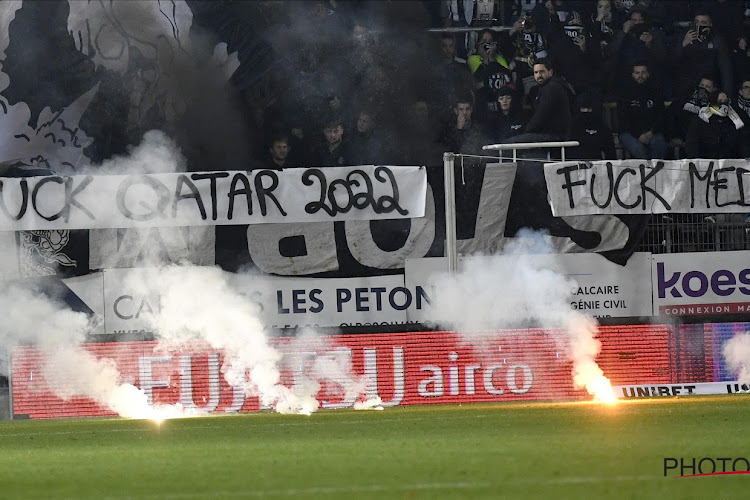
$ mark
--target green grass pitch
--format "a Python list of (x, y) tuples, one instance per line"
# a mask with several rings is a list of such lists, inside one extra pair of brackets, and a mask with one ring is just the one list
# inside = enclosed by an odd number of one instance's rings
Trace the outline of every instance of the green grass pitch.
[(750, 492), (750, 474), (686, 478), (664, 477), (664, 457), (750, 458), (750, 396), (736, 395), (627, 401), (613, 406), (585, 403), (490, 404), (388, 408), (384, 411), (322, 411), (308, 417), (266, 413), (169, 420), (162, 422), (110, 419), (0, 422), (0, 498), (108, 499), (147, 498), (188, 499), (215, 498), (707, 498), (747, 497)]

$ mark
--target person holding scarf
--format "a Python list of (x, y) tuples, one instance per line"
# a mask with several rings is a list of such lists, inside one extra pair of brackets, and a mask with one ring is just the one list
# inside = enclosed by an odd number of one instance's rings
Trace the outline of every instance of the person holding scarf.
[(700, 109), (697, 116), (693, 118), (688, 130), (686, 138), (686, 153), (689, 158), (704, 158), (713, 159), (738, 158), (739, 130), (745, 127), (745, 123), (731, 105), (727, 94), (723, 92), (713, 92), (709, 97), (709, 104)]

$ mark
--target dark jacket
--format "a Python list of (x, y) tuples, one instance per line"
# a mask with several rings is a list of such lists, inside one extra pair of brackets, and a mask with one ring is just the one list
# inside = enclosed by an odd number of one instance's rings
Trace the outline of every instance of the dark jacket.
[(601, 84), (602, 54), (599, 46), (594, 44), (590, 38), (587, 39), (586, 50), (582, 51), (565, 32), (563, 29), (551, 30), (547, 37), (549, 49), (549, 57), (556, 62), (556, 73), (563, 77), (572, 87), (576, 93), (599, 88)]
[(571, 104), (573, 97), (573, 91), (569, 84), (561, 77), (553, 76), (544, 85), (538, 86), (536, 96), (533, 102), (533, 114), (526, 127), (526, 133), (540, 133), (557, 135), (567, 137), (570, 133), (572, 121), (571, 110)]
[(733, 71), (729, 49), (724, 39), (720, 36), (715, 34), (708, 40), (704, 42), (696, 41), (686, 47), (682, 47), (683, 33), (677, 39), (673, 58), (677, 71), (675, 82), (675, 94), (678, 98), (687, 96), (698, 82), (701, 77), (706, 74), (717, 74), (720, 78), (719, 88), (727, 93), (731, 99), (734, 95), (734, 88)]
[(334, 167), (351, 165), (351, 163), (347, 157), (349, 149), (347, 141), (342, 140), (341, 144), (333, 151), (329, 151), (326, 143), (322, 141), (314, 148), (311, 155), (312, 159), (309, 163), (311, 167), (323, 167), (330, 166)]
[(486, 138), (489, 143), (502, 143), (507, 139), (516, 135), (522, 134), (529, 119), (528, 113), (519, 107), (512, 107), (509, 114), (506, 116), (500, 111), (494, 113), (488, 122), (485, 129), (485, 134)]
[(610, 88), (621, 89), (631, 81), (630, 77), (634, 63), (643, 62), (647, 63), (651, 74), (651, 79), (658, 83), (662, 83), (666, 77), (664, 69), (669, 67), (669, 52), (664, 40), (664, 35), (660, 30), (653, 28), (649, 30), (653, 37), (650, 48), (643, 42), (639, 38), (643, 31), (635, 27), (628, 34), (621, 31), (616, 34), (609, 48), (611, 54), (608, 60), (610, 74), (613, 81), (608, 82)]
[(615, 146), (611, 130), (603, 123), (601, 109), (597, 111), (585, 113), (577, 113), (573, 118), (573, 122), (571, 136), (571, 140), (578, 141), (581, 145), (570, 149), (569, 159), (594, 160), (613, 160), (617, 159)]
[(446, 151), (465, 154), (480, 155), (484, 154), (482, 147), (486, 142), (479, 126), (476, 122), (472, 121), (470, 124), (462, 129), (458, 129), (454, 124), (450, 124), (444, 133), (442, 141), (446, 148)]
[(619, 132), (627, 132), (637, 138), (645, 132), (650, 131), (657, 133), (663, 132), (665, 111), (664, 98), (661, 87), (650, 79), (642, 84), (638, 84), (631, 78), (624, 88), (617, 104)]
[(737, 152), (739, 157), (744, 158), (750, 158), (750, 102), (744, 101), (739, 95), (731, 103), (732, 108), (736, 111), (738, 115), (745, 125), (739, 129), (738, 136), (738, 147)]
[(729, 117), (713, 115), (707, 123), (698, 116), (693, 116), (686, 135), (686, 153), (689, 158), (707, 158), (711, 159), (732, 158), (738, 158), (738, 153), (740, 136), (735, 126)]

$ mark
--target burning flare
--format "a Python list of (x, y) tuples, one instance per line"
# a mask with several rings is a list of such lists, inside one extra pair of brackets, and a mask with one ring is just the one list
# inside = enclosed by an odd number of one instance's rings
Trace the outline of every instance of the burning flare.
[(594, 401), (598, 401), (611, 404), (616, 402), (617, 398), (609, 380), (598, 365), (595, 360), (600, 351), (601, 343), (596, 337), (596, 322), (593, 318), (582, 315), (576, 315), (571, 317), (568, 327), (571, 339), (570, 349), (573, 362), (573, 381), (576, 388), (584, 388), (594, 397)]
[(585, 387), (589, 393), (593, 395), (595, 401), (611, 404), (617, 403), (617, 397), (608, 378), (602, 375), (589, 380)]

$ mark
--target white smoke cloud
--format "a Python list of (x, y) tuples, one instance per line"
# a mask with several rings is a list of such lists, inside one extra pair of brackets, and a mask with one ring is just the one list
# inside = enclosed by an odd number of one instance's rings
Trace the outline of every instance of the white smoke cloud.
[(600, 341), (596, 338), (597, 324), (596, 319), (572, 308), (570, 298), (577, 285), (560, 271), (551, 255), (544, 265), (538, 255), (554, 253), (545, 242), (543, 234), (525, 230), (506, 248), (504, 255), (470, 257), (464, 260), (461, 270), (453, 275), (444, 274), (434, 283), (440, 292), (433, 301), (434, 320), (458, 331), (470, 343), (482, 342), (484, 332), (517, 327), (543, 327), (553, 337), (559, 348), (573, 364), (573, 380), (575, 388), (585, 388), (592, 394), (610, 385), (595, 360), (600, 350)]
[(258, 396), (262, 407), (271, 407), (281, 413), (310, 413), (318, 408), (318, 403), (312, 398), (297, 394), (281, 383), (281, 369), (282, 353), (271, 345), (268, 333), (260, 319), (260, 308), (232, 284), (237, 277), (216, 267), (205, 267), (171, 265), (160, 268), (133, 269), (124, 285), (136, 293), (159, 295), (160, 310), (149, 319), (164, 349), (174, 349), (187, 342), (194, 340), (203, 340), (212, 347), (225, 352), (225, 360), (221, 370), (226, 380), (230, 385), (243, 388), (247, 396)]
[[(316, 355), (292, 389), (281, 383), (281, 372), (285, 362), (282, 352), (271, 344), (268, 332), (260, 320), (260, 311), (252, 298), (243, 294), (242, 290), (252, 290), (252, 275), (227, 273), (217, 268), (185, 265), (169, 265), (164, 267), (133, 269), (124, 286), (143, 296), (158, 296), (160, 308), (151, 318), (153, 331), (157, 332), (162, 350), (178, 350), (191, 340), (201, 340), (226, 354), (222, 372), (229, 385), (243, 388), (247, 396), (258, 396), (262, 407), (270, 407), (281, 413), (312, 413), (321, 405), (315, 398), (324, 379), (331, 382), (328, 387), (340, 388), (345, 406), (373, 407), (378, 400), (357, 400), (364, 391), (364, 379), (355, 375), (351, 363), (351, 354), (323, 345), (323, 339), (317, 339)], [(0, 331), (0, 341), (6, 345), (31, 344), (37, 346), (44, 357), (45, 378), (54, 394), (64, 399), (82, 395), (125, 417), (144, 418), (166, 418), (187, 414), (180, 405), (150, 407), (145, 392), (124, 381), (113, 360), (98, 359), (82, 347), (93, 326), (86, 314), (72, 311), (62, 303), (34, 290), (31, 283), (18, 282), (6, 288), (0, 299), (0, 309), (6, 320)], [(94, 174), (124, 174), (178, 171), (184, 168), (184, 160), (174, 142), (160, 131), (150, 131), (144, 137), (142, 143), (131, 148), (127, 156), (113, 158), (88, 173)], [(303, 338), (308, 344), (317, 337), (309, 331)], [(160, 260), (156, 255), (148, 261), (156, 263)]]
[(382, 409), (382, 400), (377, 396), (368, 395), (366, 377), (356, 374), (353, 366), (351, 349), (344, 346), (336, 346), (313, 329), (306, 328), (288, 344), (285, 364), (293, 371), (295, 392), (299, 397), (313, 401), (322, 388), (322, 382), (326, 383), (325, 392), (330, 400), (321, 402), (317, 401), (313, 404), (322, 404), (327, 408)]
[(83, 169), (82, 173), (101, 175), (107, 174), (116, 175), (181, 172), (186, 170), (186, 160), (181, 153), (174, 140), (159, 130), (150, 130), (144, 134), (140, 144), (129, 147), (127, 155), (115, 156), (105, 161), (100, 165)]
[[(52, 289), (39, 280), (3, 281), (3, 289), (0, 293), (0, 312), (4, 319), (0, 327), (0, 345), (9, 350), (18, 345), (35, 345), (42, 356), (42, 369), (50, 390), (57, 396), (65, 400), (78, 396), (88, 397), (103, 407), (126, 417), (139, 418), (164, 418), (185, 413), (179, 405), (149, 405), (145, 392), (125, 380), (111, 359), (98, 359), (82, 346), (95, 326), (94, 319), (81, 312), (73, 311), (59, 299), (50, 295)], [(184, 168), (184, 160), (172, 140), (159, 130), (146, 133), (141, 144), (131, 148), (129, 156), (114, 158), (90, 173), (118, 174), (177, 171)], [(4, 253), (15, 252), (15, 248), (3, 248)], [(10, 261), (16, 260), (14, 255), (6, 258)]]
[(722, 351), (728, 367), (733, 373), (737, 375), (737, 379), (740, 383), (745, 384), (750, 383), (750, 333), (743, 333), (734, 336), (724, 344)]
[(133, 385), (123, 381), (120, 373), (112, 360), (104, 359), (100, 360), (81, 346), (92, 326), (90, 319), (85, 313), (73, 311), (64, 304), (34, 288), (31, 283), (6, 282), (0, 296), (0, 313), (5, 319), (0, 327), (0, 344), (9, 349), (19, 345), (36, 345), (41, 354), (43, 375), (52, 393), (64, 400), (77, 396), (88, 397), (100, 405), (123, 416), (135, 418), (154, 418), (175, 413), (176, 407), (152, 407), (148, 405), (145, 393)]

